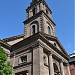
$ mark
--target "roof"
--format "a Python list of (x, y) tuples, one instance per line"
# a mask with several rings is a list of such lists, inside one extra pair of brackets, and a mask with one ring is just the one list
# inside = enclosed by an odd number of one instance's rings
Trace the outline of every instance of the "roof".
[(8, 38), (0, 39), (0, 44), (1, 46), (6, 48), (9, 49), (11, 48), (11, 44), (10, 46), (7, 42), (13, 41), (14, 40), (19, 39), (24, 37), (24, 34), (19, 34), (21, 35), (13, 36)]
[(75, 63), (75, 52), (69, 55), (70, 57), (69, 63), (71, 64), (72, 62), (72, 64)]
[(72, 58), (75, 57), (75, 53), (73, 53), (69, 55), (71, 59)]
[(3, 42), (7, 42), (11, 41), (21, 38), (25, 37), (24, 36), (24, 34), (19, 34), (21, 35), (14, 36), (7, 38), (2, 39)]
[(0, 38), (0, 46), (4, 47), (8, 49), (12, 48), (11, 47), (11, 46), (2, 40)]

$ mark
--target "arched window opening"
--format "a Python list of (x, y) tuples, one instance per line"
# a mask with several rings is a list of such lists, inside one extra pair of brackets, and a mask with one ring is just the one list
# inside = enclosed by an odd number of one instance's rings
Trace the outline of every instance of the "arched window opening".
[(47, 9), (46, 10), (46, 14), (48, 14), (49, 13)]
[(39, 30), (39, 25), (38, 21), (33, 21), (30, 25), (30, 35), (32, 35), (38, 32)]
[(49, 25), (48, 28), (48, 34), (51, 34), (51, 31)]
[(35, 25), (33, 25), (32, 28), (32, 35), (35, 34)]
[(36, 13), (36, 8), (33, 8), (33, 17)]

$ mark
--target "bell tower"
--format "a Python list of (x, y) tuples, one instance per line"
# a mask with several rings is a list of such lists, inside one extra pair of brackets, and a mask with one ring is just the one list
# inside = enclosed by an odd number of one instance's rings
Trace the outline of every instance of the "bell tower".
[(6, 38), (5, 40), (0, 41), (2, 46), (3, 46), (3, 48), (10, 51), (10, 61), (13, 66), (13, 75), (70, 75), (69, 65), (68, 63), (69, 57), (67, 53), (58, 39), (55, 34), (56, 34), (55, 31), (55, 24), (52, 19), (52, 12), (48, 6), (45, 0), (32, 0), (32, 2), (31, 2), (29, 7), (26, 10), (27, 15), (26, 16), (26, 20), (22, 23), (24, 23), (24, 34), (22, 35), (16, 36), (15, 38), (15, 36), (10, 38)]
[(32, 3), (31, 1), (30, 5), (26, 10), (26, 20), (22, 23), (24, 23), (24, 28), (25, 38), (26, 38), (36, 33), (40, 32), (50, 35), (55, 36), (55, 24), (52, 20), (52, 12), (50, 8), (48, 6), (45, 0), (32, 0)]

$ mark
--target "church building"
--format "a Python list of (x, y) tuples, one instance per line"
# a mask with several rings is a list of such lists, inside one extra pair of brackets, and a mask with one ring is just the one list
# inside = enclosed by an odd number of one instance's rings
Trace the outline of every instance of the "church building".
[(69, 62), (68, 63), (69, 57), (67, 53), (62, 45), (56, 35), (55, 26), (56, 26), (52, 19), (52, 12), (50, 8), (48, 6), (45, 0), (32, 0), (32, 2), (31, 2), (29, 7), (26, 10), (26, 20), (22, 23), (24, 23), (24, 33), (20, 35), (15, 36), (7, 38), (1, 39), (0, 42), (1, 47), (5, 49), (4, 50), (7, 52), (9, 59), (10, 62), (13, 66), (13, 75), (70, 75)]

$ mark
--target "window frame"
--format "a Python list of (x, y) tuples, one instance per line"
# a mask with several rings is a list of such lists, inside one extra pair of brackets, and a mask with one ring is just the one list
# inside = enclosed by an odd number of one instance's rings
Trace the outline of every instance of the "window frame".
[(27, 63), (27, 55), (23, 55), (25, 56), (20, 56), (19, 59), (19, 64), (26, 63)]
[(48, 34), (51, 34), (51, 29), (49, 25), (48, 28)]
[(33, 36), (36, 32), (35, 31), (35, 25), (33, 25), (32, 28), (32, 34)]
[(47, 59), (45, 55), (43, 57), (44, 64), (47, 64)]
[(33, 17), (36, 13), (36, 8), (34, 8), (32, 9), (33, 13)]
[(49, 14), (49, 12), (47, 8), (46, 10), (46, 14)]
[[(38, 31), (37, 24), (32, 24), (30, 30), (30, 34), (33, 35), (37, 33)], [(34, 27), (36, 28), (33, 28)]]

